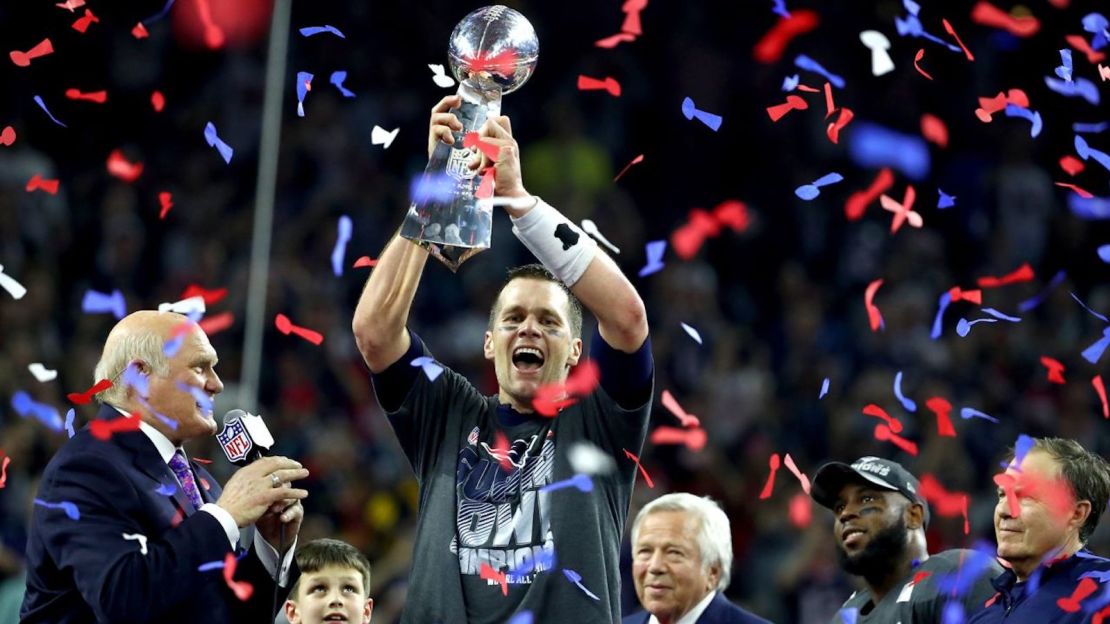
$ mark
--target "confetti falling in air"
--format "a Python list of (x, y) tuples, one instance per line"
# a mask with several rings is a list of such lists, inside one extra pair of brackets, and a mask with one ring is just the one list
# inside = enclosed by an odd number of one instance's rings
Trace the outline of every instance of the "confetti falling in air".
[(924, 113), (921, 118), (921, 133), (924, 138), (942, 148), (946, 148), (948, 144), (949, 134), (946, 124), (938, 117), (928, 113)]
[(297, 114), (300, 118), (305, 116), (304, 107), (304, 101), (307, 94), (311, 89), (311, 83), (314, 77), (312, 73), (301, 71), (296, 74), (295, 84), (298, 103), (297, 106)]
[(343, 264), (346, 248), (352, 236), (353, 223), (350, 217), (346, 215), (341, 215), (337, 223), (338, 230), (336, 243), (331, 256), (331, 261), (334, 275), (338, 277), (342, 276), (343, 272)]
[(1040, 21), (1032, 15), (1024, 15), (1017, 17), (1012, 16), (1008, 13), (984, 0), (980, 0), (974, 7), (971, 14), (971, 20), (980, 25), (1003, 30), (1017, 37), (1031, 37), (1040, 30)]
[(426, 356), (421, 356), (411, 360), (410, 365), (414, 367), (420, 367), (430, 382), (434, 382), (443, 371), (443, 366), (439, 365), (432, 357)]
[(7, 473), (7, 469), (10, 463), (10, 457), (4, 456), (2, 463), (0, 463), (0, 489), (3, 489), (6, 485)]
[(37, 363), (28, 364), (28, 369), (37, 381), (45, 383), (54, 380), (58, 374), (57, 370), (48, 369), (41, 363)]
[(353, 98), (357, 95), (344, 86), (348, 73), (347, 71), (337, 70), (332, 73), (329, 78), (329, 83), (336, 87), (345, 98)]
[(883, 279), (878, 279), (871, 282), (866, 289), (865, 294), (865, 307), (868, 314), (870, 327), (872, 331), (877, 331), (884, 327), (883, 319), (878, 307), (874, 305), (873, 301), (876, 293), (883, 283)]
[(935, 79), (921, 67), (919, 63), (925, 57), (925, 51), (922, 47), (915, 55), (914, 62), (914, 66), (918, 73), (930, 81)]
[(71, 393), (67, 394), (67, 398), (73, 403), (80, 405), (84, 405), (89, 403), (94, 395), (104, 391), (112, 387), (113, 385), (112, 381), (107, 379), (101, 379), (86, 391), (79, 393)]
[(938, 188), (938, 196), (937, 209), (946, 209), (956, 205), (956, 196), (947, 194), (943, 190)]
[(205, 127), (204, 134), (205, 139), (209, 146), (215, 147), (226, 164), (230, 164), (234, 152), (233, 148), (220, 139), (217, 133), (217, 129), (212, 122), (208, 122)]
[(809, 107), (807, 102), (801, 97), (794, 95), (789, 95), (784, 103), (768, 107), (766, 110), (772, 122), (777, 122), (787, 114), (794, 110), (805, 110)]
[(583, 585), (581, 575), (572, 569), (564, 568), (562, 571), (568, 580), (576, 585), (581, 591), (594, 600), (599, 601), (599, 597), (594, 594)]
[(97, 440), (106, 441), (111, 438), (113, 434), (118, 433), (140, 431), (141, 418), (137, 414), (133, 414), (127, 417), (115, 418), (111, 420), (93, 420), (90, 424), (90, 432)]
[(107, 165), (107, 169), (109, 174), (127, 183), (133, 183), (141, 176), (144, 166), (142, 163), (132, 163), (125, 158), (121, 150), (117, 149), (111, 152), (108, 158)]
[(820, 21), (817, 13), (807, 9), (792, 11), (790, 17), (779, 20), (756, 44), (753, 49), (753, 58), (760, 63), (767, 64), (775, 63), (783, 56), (785, 49), (792, 40), (817, 28)]
[(615, 182), (621, 178), (631, 167), (644, 161), (644, 154), (639, 154), (628, 163), (618, 174), (613, 181)]
[(56, 503), (48, 502), (38, 498), (34, 498), (34, 504), (50, 509), (60, 509), (64, 512), (66, 516), (75, 521), (80, 520), (80, 514), (76, 505), (69, 501), (63, 501)]
[(1104, 383), (1100, 375), (1097, 375), (1092, 378), (1091, 383), (1100, 401), (1104, 418), (1105, 419), (1110, 419), (1110, 404), (1108, 404), (1106, 391)]
[(942, 397), (932, 397), (926, 401), (926, 407), (935, 414), (936, 418), (938, 435), (942, 437), (956, 437), (956, 432), (951, 420), (952, 404), (946, 399)]
[(783, 459), (783, 464), (788, 468), (798, 481), (804, 492), (807, 496), (810, 494), (811, 486), (809, 479), (796, 465), (790, 454), (788, 452)]
[(18, 300), (22, 299), (27, 294), (27, 289), (13, 277), (4, 272), (4, 267), (0, 264), (0, 288), (3, 288), (13, 299)]
[(15, 129), (11, 126), (5, 126), (1, 132), (0, 130), (0, 144), (6, 147), (12, 145), (16, 141), (17, 135)]
[(100, 21), (90, 9), (86, 9), (85, 14), (74, 22), (71, 26), (74, 30), (82, 34), (86, 33), (90, 25), (94, 23), (99, 23)]
[(719, 130), (723, 120), (721, 116), (697, 109), (694, 102), (691, 98), (687, 97), (683, 100), (681, 109), (684, 116), (689, 120), (696, 119), (708, 127), (715, 132)]
[(306, 38), (323, 33), (330, 33), (340, 38), (345, 39), (345, 35), (340, 30), (333, 26), (329, 25), (322, 26), (317, 26), (303, 27), (299, 29), (300, 34)]
[(697, 416), (687, 413), (668, 390), (664, 390), (661, 395), (661, 402), (663, 406), (675, 416), (679, 420), (683, 427), (700, 427), (700, 421)]
[(824, 68), (820, 63), (806, 55), (802, 54), (797, 56), (794, 62), (795, 66), (802, 70), (816, 73), (822, 76), (835, 87), (842, 89), (847, 85), (841, 76), (832, 73)]
[(549, 484), (540, 489), (541, 492), (549, 492), (569, 488), (573, 488), (585, 493), (589, 492), (593, 490), (593, 482), (588, 475), (582, 474), (577, 474), (570, 478)]
[(667, 244), (665, 240), (649, 241), (645, 246), (645, 252), (647, 259), (645, 266), (638, 273), (639, 277), (645, 277), (661, 270), (664, 268), (663, 258)]
[(892, 443), (900, 449), (910, 455), (915, 456), (918, 454), (918, 446), (916, 443), (906, 439), (893, 432), (887, 425), (879, 424), (875, 426), (874, 437), (879, 441), (888, 441)]
[(800, 198), (807, 201), (814, 199), (820, 195), (820, 187), (837, 183), (843, 181), (843, 175), (834, 172), (825, 175), (812, 182), (812, 183), (800, 186), (795, 189), (795, 195)]
[(32, 192), (38, 190), (45, 192), (51, 195), (55, 195), (58, 193), (60, 181), (56, 179), (44, 179), (40, 174), (34, 174), (25, 187), (26, 192)]
[(75, 436), (74, 422), (76, 413), (74, 408), (70, 408), (67, 412), (65, 416), (64, 428), (69, 439)]
[(10, 58), (15, 65), (22, 67), (26, 67), (30, 65), (33, 60), (50, 54), (54, 52), (52, 44), (48, 37), (25, 52), (17, 50), (10, 51)]
[(890, 56), (888, 51), (891, 46), (889, 39), (881, 32), (874, 30), (867, 30), (861, 32), (859, 36), (861, 43), (871, 51), (871, 64), (873, 76), (882, 76), (894, 70), (894, 63)]
[(627, 457), (634, 462), (643, 477), (646, 484), (650, 489), (654, 489), (654, 484), (648, 473), (641, 463), (639, 457), (626, 449), (622, 449)]
[(956, 32), (954, 28), (947, 19), (942, 19), (942, 23), (947, 33), (955, 39), (960, 49), (964, 54), (968, 61), (974, 62), (975, 58), (971, 51), (966, 46)]
[(1061, 384), (1066, 384), (1063, 374), (1065, 371), (1065, 367), (1060, 361), (1048, 356), (1041, 356), (1040, 361), (1043, 366), (1047, 368), (1047, 379), (1050, 383)]
[(819, 395), (819, 400), (824, 398), (828, 393), (830, 384), (830, 380), (827, 376), (823, 381)]
[(48, 108), (42, 97), (34, 94), (33, 99), (35, 102), (54, 123), (60, 127), (67, 128), (68, 126), (55, 117)]
[(960, 413), (962, 419), (967, 420), (971, 418), (979, 418), (996, 424), (1000, 421), (998, 419), (978, 410), (968, 407), (962, 407)]
[(1012, 104), (1007, 104), (1005, 110), (1006, 117), (1020, 117), (1030, 121), (1031, 125), (1030, 133), (1031, 137), (1036, 138), (1041, 132), (1043, 125), (1041, 116), (1039, 112), (1032, 111), (1026, 108), (1016, 106)]
[(700, 427), (687, 429), (667, 426), (660, 426), (653, 430), (649, 437), (652, 444), (659, 445), (684, 445), (690, 450), (696, 452), (700, 451), (704, 448), (708, 438), (707, 433)]
[(584, 231), (600, 243), (604, 245), (615, 254), (620, 254), (620, 249), (615, 246), (602, 234), (596, 224), (591, 219), (582, 219), (581, 226)]
[(840, 610), (839, 614), (842, 624), (857, 624), (859, 609), (854, 607)]
[(693, 327), (685, 323), (679, 322), (684, 331), (696, 342), (700, 345), (704, 344), (703, 343), (702, 338), (699, 332)]
[(126, 304), (122, 292), (117, 289), (109, 294), (89, 289), (85, 293), (82, 300), (82, 312), (89, 314), (112, 313), (118, 321), (123, 319), (126, 314)]
[(286, 335), (294, 334), (317, 346), (323, 342), (323, 336), (321, 333), (293, 324), (288, 317), (280, 313), (275, 316), (275, 327), (282, 333)]
[(367, 268), (376, 266), (377, 262), (377, 259), (372, 259), (368, 256), (363, 256), (358, 258), (352, 266), (352, 268)]
[(766, 500), (773, 494), (774, 480), (781, 463), (781, 459), (779, 453), (772, 453), (769, 459), (769, 476), (759, 496), (760, 500)]
[(579, 75), (577, 81), (577, 89), (582, 91), (597, 90), (604, 90), (614, 97), (619, 97), (621, 94), (621, 85), (617, 80), (611, 77), (607, 77), (603, 79), (599, 79), (583, 75)]
[(57, 410), (50, 405), (33, 400), (29, 394), (24, 391), (17, 391), (12, 395), (11, 402), (13, 410), (21, 416), (34, 418), (53, 431), (60, 433), (63, 429), (63, 421)]
[(610, 474), (616, 469), (616, 463), (613, 456), (588, 441), (581, 441), (572, 444), (567, 453), (567, 458), (574, 472), (589, 475), (603, 475)]
[(513, 616), (508, 622), (508, 624), (533, 624), (534, 620), (534, 617), (531, 611), (524, 611)]
[(928, 175), (931, 165), (931, 161), (926, 141), (919, 136), (900, 133), (876, 124), (860, 122), (856, 124), (848, 142), (849, 155), (857, 166), (870, 169), (890, 167), (915, 180), (920, 180)]
[(388, 149), (398, 134), (400, 128), (397, 128), (391, 131), (386, 130), (377, 125), (375, 125), (372, 130), (371, 135), (371, 143), (374, 145), (382, 145), (384, 149)]
[(173, 484), (160, 484), (159, 487), (154, 490), (155, 493), (164, 496), (172, 496), (177, 490), (177, 486)]
[(68, 99), (75, 100), (86, 101), (101, 104), (108, 102), (107, 91), (99, 91), (86, 93), (74, 88), (70, 88), (65, 91), (65, 95)]
[(912, 413), (917, 411), (916, 403), (904, 396), (901, 388), (903, 375), (903, 371), (898, 371), (895, 376), (893, 390), (895, 395), (898, 400), (907, 411)]
[(428, 68), (433, 72), (433, 81), (438, 87), (447, 88), (454, 86), (455, 82), (453, 78), (446, 75), (443, 64), (428, 64)]
[(600, 375), (597, 363), (590, 359), (586, 359), (573, 368), (565, 382), (557, 382), (543, 385), (536, 389), (533, 399), (533, 406), (538, 414), (548, 417), (554, 417), (563, 409), (577, 402), (580, 398), (588, 395), (595, 390), (600, 380)]
[(239, 600), (243, 601), (247, 601), (253, 593), (254, 588), (251, 584), (245, 581), (237, 582), (233, 580), (238, 560), (236, 558), (234, 554), (229, 552), (225, 557), (223, 569), (223, 579)]
[(892, 171), (888, 168), (883, 168), (866, 190), (854, 192), (849, 197), (845, 205), (845, 216), (850, 221), (855, 221), (861, 219), (865, 212), (868, 205), (879, 199), (882, 194), (893, 186), (894, 178)]
[(147, 543), (147, 537), (142, 534), (133, 534), (123, 533), (122, 536), (124, 540), (133, 540), (138, 542), (141, 554), (145, 556), (148, 552)]

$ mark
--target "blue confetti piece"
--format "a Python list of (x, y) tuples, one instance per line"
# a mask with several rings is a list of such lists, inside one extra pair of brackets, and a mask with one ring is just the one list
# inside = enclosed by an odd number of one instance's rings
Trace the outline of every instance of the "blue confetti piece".
[(515, 615), (509, 620), (508, 624), (533, 624), (534, 621), (532, 611), (524, 611)]
[(296, 81), (296, 90), (298, 102), (297, 110), (297, 114), (300, 118), (305, 116), (304, 109), (304, 100), (308, 92), (311, 88), (311, 82), (315, 76), (311, 73), (302, 71), (297, 73)]
[(940, 295), (938, 302), (938, 310), (935, 316), (930, 335), (932, 340), (936, 340), (940, 338), (943, 330), (943, 317), (952, 300), (950, 292), (946, 291)]
[(873, 123), (865, 122), (857, 122), (854, 126), (854, 131), (849, 134), (849, 155), (855, 164), (865, 169), (878, 169), (889, 167), (896, 169), (911, 179), (920, 180), (928, 175), (930, 168), (930, 155), (926, 141), (918, 135), (903, 134)]
[(896, 29), (899, 35), (905, 37), (923, 38), (947, 48), (952, 51), (958, 53), (963, 53), (961, 48), (925, 31), (921, 22), (918, 16), (920, 8), (917, 4), (908, 1), (903, 3), (910, 15), (904, 18), (896, 17), (895, 20)]
[(916, 412), (917, 408), (916, 403), (903, 395), (901, 386), (903, 374), (902, 371), (898, 371), (895, 376), (893, 389), (896, 397), (905, 409), (909, 412)]
[(830, 383), (830, 379), (827, 377), (823, 380), (821, 389), (819, 395), (819, 400), (824, 398), (828, 394)]
[(549, 492), (572, 487), (577, 489), (582, 492), (587, 493), (593, 490), (593, 483), (589, 476), (584, 474), (577, 474), (570, 478), (549, 484), (540, 489), (541, 492)]
[(1082, 352), (1082, 357), (1092, 364), (1096, 364), (1110, 345), (1110, 327), (1103, 329), (1103, 337), (1098, 340)]
[(1049, 283), (1043, 290), (1033, 297), (1022, 302), (1018, 306), (1019, 312), (1026, 313), (1039, 306), (1051, 291), (1060, 285), (1066, 277), (1066, 272), (1061, 270), (1056, 273)]
[(1006, 117), (1021, 117), (1031, 122), (1031, 129), (1030, 134), (1035, 139), (1041, 132), (1043, 125), (1040, 113), (1012, 104), (1007, 104), (1005, 111)]
[(990, 315), (998, 319), (1013, 322), (1020, 322), (1022, 318), (1007, 315), (993, 308), (981, 308), (981, 311)]
[(961, 410), (960, 415), (962, 419), (967, 420), (971, 418), (980, 418), (997, 424), (999, 420), (985, 413), (970, 407), (963, 407)]
[(335, 71), (330, 75), (329, 82), (337, 88), (344, 97), (351, 98), (356, 97), (356, 94), (345, 87), (344, 83), (349, 72), (340, 70), (339, 71)]
[(430, 382), (434, 382), (444, 370), (442, 366), (436, 363), (434, 359), (428, 356), (421, 356), (411, 360), (410, 365), (416, 367), (421, 367)]
[(958, 335), (962, 338), (967, 336), (970, 332), (972, 326), (979, 323), (985, 322), (990, 323), (994, 323), (998, 322), (997, 319), (992, 319), (988, 318), (969, 321), (965, 318), (961, 318), (958, 322), (956, 330)]
[(213, 402), (209, 394), (202, 389), (197, 387), (188, 385), (181, 382), (176, 382), (178, 389), (193, 396), (194, 399), (200, 407), (202, 411), (210, 416), (213, 410)]
[(123, 319), (126, 314), (126, 304), (122, 292), (117, 289), (110, 294), (102, 293), (91, 289), (85, 292), (82, 301), (82, 311), (87, 314), (112, 313), (118, 321)]
[(1089, 313), (1099, 319), (1105, 323), (1110, 323), (1110, 319), (1103, 315), (1095, 311), (1085, 304), (1074, 292), (1070, 292), (1071, 297), (1083, 308)]
[(184, 339), (184, 335), (180, 335), (164, 342), (163, 352), (167, 358), (171, 358), (175, 356), (183, 344)]
[(1076, 151), (1085, 162), (1092, 157), (1110, 172), (1110, 155), (1094, 148), (1090, 148), (1085, 139), (1080, 135), (1076, 133), (1074, 141)]
[(23, 417), (32, 417), (39, 421), (51, 430), (60, 433), (64, 428), (64, 424), (60, 415), (56, 409), (47, 404), (34, 401), (26, 391), (17, 391), (12, 395), (11, 402), (12, 408)]
[(223, 569), (225, 566), (223, 559), (218, 561), (215, 561), (204, 563), (198, 566), (198, 571), (203, 572), (218, 569)]
[(1095, 197), (1089, 198), (1082, 197), (1077, 193), (1073, 192), (1068, 195), (1068, 203), (1070, 211), (1078, 218), (1089, 221), (1098, 220), (1105, 220), (1110, 219), (1110, 198)]
[(177, 490), (176, 485), (170, 484), (160, 484), (159, 487), (154, 490), (155, 493), (164, 496), (172, 496)]
[(62, 509), (67, 516), (72, 520), (80, 520), (80, 514), (76, 505), (69, 501), (63, 501), (56, 503), (52, 503), (35, 498), (33, 503), (47, 508)]
[(1083, 17), (1081, 21), (1084, 31), (1094, 34), (1091, 44), (1092, 49), (1096, 50), (1100, 50), (1110, 42), (1110, 31), (1107, 30), (1108, 26), (1108, 19), (1100, 13), (1092, 12)]
[(450, 202), (454, 197), (457, 182), (445, 174), (421, 174), (412, 180), (410, 187), (410, 193), (413, 203), (422, 204), (433, 201), (440, 202)]
[(961, 602), (956, 600), (947, 601), (943, 609), (942, 624), (964, 624), (966, 620), (964, 608)]
[(328, 25), (313, 27), (303, 27), (299, 29), (300, 34), (307, 38), (319, 34), (327, 32), (344, 39), (346, 38), (344, 34), (334, 26)]
[(339, 217), (338, 225), (337, 240), (331, 256), (331, 261), (334, 274), (338, 277), (342, 276), (344, 260), (347, 246), (352, 235), (353, 225), (351, 218), (345, 214)]
[(800, 69), (813, 72), (821, 75), (836, 88), (842, 89), (847, 85), (842, 77), (827, 70), (815, 60), (802, 53), (795, 58), (795, 65)]
[(704, 344), (699, 332), (691, 326), (684, 323), (680, 322), (680, 324), (687, 334), (695, 341), (700, 345)]
[(228, 145), (218, 137), (216, 128), (212, 122), (208, 122), (205, 127), (204, 132), (204, 136), (209, 146), (215, 147), (226, 164), (230, 164), (234, 152), (233, 148)]
[(842, 624), (857, 624), (859, 609), (854, 607), (840, 610), (839, 613)]
[(659, 271), (664, 268), (663, 258), (667, 244), (665, 240), (647, 242), (645, 249), (647, 257), (647, 263), (638, 273), (639, 277), (645, 277)]
[(1078, 133), (1099, 134), (1110, 128), (1110, 122), (1086, 123), (1081, 123), (1077, 122), (1072, 125), (1073, 132)]
[[(135, 389), (139, 396), (144, 397), (149, 396), (149, 381), (147, 376), (141, 373), (135, 363), (130, 363), (124, 370), (121, 375), (121, 379), (125, 386), (129, 386)], [(179, 336), (176, 340), (180, 340)]]
[(794, 91), (800, 83), (800, 76), (796, 74), (792, 76), (788, 76), (784, 78), (782, 86), (782, 90), (786, 92)]
[(795, 189), (795, 194), (800, 198), (807, 201), (811, 200), (820, 195), (820, 187), (825, 186), (839, 182), (843, 180), (843, 176), (838, 173), (833, 172), (825, 175), (809, 184), (800, 186)]
[(564, 575), (572, 582), (576, 585), (587, 595), (595, 600), (600, 601), (599, 597), (591, 592), (581, 583), (582, 577), (576, 571), (565, 568), (563, 570)]
[(1091, 578), (1102, 584), (1110, 583), (1110, 570), (1103, 571), (1093, 570), (1080, 575), (1080, 578)]
[(773, 0), (773, 5), (772, 12), (781, 16), (781, 17), (789, 19), (791, 15), (789, 11), (785, 5), (785, 0)]
[(534, 551), (534, 559), (527, 561), (522, 561), (518, 567), (509, 569), (508, 576), (521, 576), (530, 574), (535, 571), (543, 571), (555, 569), (556, 561), (554, 550), (543, 548)]
[(64, 427), (67, 433), (69, 439), (75, 436), (74, 424), (75, 414), (75, 409), (72, 408), (67, 411), (65, 418)]
[(1046, 75), (1045, 80), (1046, 85), (1053, 91), (1061, 95), (1068, 97), (1081, 97), (1092, 105), (1098, 105), (1100, 101), (1100, 95), (1097, 87), (1094, 83), (1087, 79), (1082, 77), (1077, 77), (1073, 80), (1069, 81), (1060, 80)]
[(68, 126), (59, 120), (50, 112), (42, 98), (38, 95), (34, 95), (33, 98), (36, 103), (47, 115), (54, 123), (66, 129)]
[(1058, 77), (1068, 82), (1072, 81), (1073, 75), (1073, 64), (1072, 53), (1070, 49), (1061, 49), (1059, 51), (1062, 61), (1062, 65), (1054, 69)]
[(1020, 434), (1014, 445), (1014, 459), (1009, 463), (1001, 462), (1000, 466), (1005, 469), (1010, 468), (1015, 468), (1021, 465), (1022, 461), (1035, 444), (1035, 440), (1031, 437), (1024, 434)]
[(689, 120), (696, 118), (705, 125), (715, 132), (718, 131), (723, 120), (721, 116), (703, 111), (697, 109), (694, 102), (691, 98), (687, 97), (683, 100), (681, 109), (684, 116)]
[(937, 206), (938, 209), (946, 209), (956, 205), (956, 196), (949, 195), (938, 187), (939, 196)]

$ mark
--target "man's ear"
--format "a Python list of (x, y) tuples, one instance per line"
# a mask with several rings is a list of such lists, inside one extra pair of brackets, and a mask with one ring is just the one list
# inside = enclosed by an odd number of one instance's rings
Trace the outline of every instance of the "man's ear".
[(1067, 518), (1067, 524), (1069, 528), (1073, 528), (1078, 532), (1086, 522), (1092, 510), (1092, 505), (1090, 501), (1084, 500), (1079, 500), (1074, 506), (1071, 512)]
[(484, 347), (483, 345), (484, 357), (488, 360), (494, 360), (494, 352), (493, 337), (491, 332), (487, 330), (484, 335)]
[(718, 562), (709, 567), (707, 577), (709, 588), (707, 589), (711, 592), (716, 590), (721, 576), (721, 564)]
[(373, 607), (373, 599), (368, 598), (364, 609), (363, 624), (369, 624), (371, 620), (372, 611)]
[(296, 603), (290, 600), (287, 600), (284, 605), (284, 609), (286, 617), (289, 620), (290, 624), (300, 624), (301, 620), (298, 612)]
[(922, 504), (914, 502), (907, 505), (904, 510), (904, 518), (907, 528), (911, 530), (924, 529), (924, 509)]
[(577, 365), (581, 357), (583, 348), (583, 341), (579, 338), (573, 338), (572, 340), (567, 362), (569, 367)]

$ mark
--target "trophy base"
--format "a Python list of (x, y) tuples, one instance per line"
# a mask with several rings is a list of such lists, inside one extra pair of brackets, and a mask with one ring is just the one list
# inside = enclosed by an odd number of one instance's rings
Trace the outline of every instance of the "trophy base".
[(455, 274), (462, 263), (486, 248), (478, 247), (462, 247), (438, 244), (425, 241), (420, 241), (429, 251), (432, 256), (434, 257)]

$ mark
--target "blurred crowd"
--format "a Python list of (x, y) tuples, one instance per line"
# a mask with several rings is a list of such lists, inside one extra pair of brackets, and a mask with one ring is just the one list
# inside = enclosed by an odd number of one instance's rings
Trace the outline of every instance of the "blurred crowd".
[[(780, 472), (771, 498), (759, 501), (772, 453), (787, 453), (810, 476), (824, 462), (880, 454), (972, 497), (967, 535), (961, 518), (935, 518), (929, 529), (930, 551), (992, 540), (993, 473), (1018, 434), (1067, 436), (1107, 456), (1110, 432), (1090, 380), (1101, 368), (1078, 357), (1106, 326), (1077, 304), (1070, 292), (1100, 313), (1110, 312), (1106, 267), (1093, 250), (1107, 239), (1105, 227), (1070, 215), (1057, 159), (1070, 152), (1072, 122), (1100, 122), (1105, 110), (1049, 92), (1042, 81), (1059, 63), (1063, 38), (1096, 3), (1076, 2), (1066, 10), (1035, 2), (1043, 32), (1023, 41), (922, 3), (935, 33), (946, 14), (976, 55), (975, 64), (927, 42), (896, 37), (893, 21), (901, 2), (809, 3), (822, 15), (821, 29), (792, 43), (783, 61), (765, 66), (751, 60), (751, 47), (777, 20), (768, 3), (649, 3), (642, 38), (609, 51), (592, 43), (619, 30), (620, 2), (510, 2), (533, 21), (541, 40), (536, 76), (502, 105), (521, 144), (524, 185), (575, 220), (590, 218), (620, 251), (616, 258), (647, 302), (656, 370), (654, 424), (676, 424), (657, 399), (667, 389), (710, 434), (703, 451), (647, 444), (641, 458), (656, 487), (637, 484), (631, 514), (660, 493), (683, 491), (714, 496), (731, 517), (736, 564), (728, 597), (775, 622), (826, 622), (853, 589), (838, 567), (829, 513), (816, 505), (805, 525), (790, 521), (790, 501), (802, 489), (788, 472)], [(85, 36), (67, 33), (70, 15), (55, 8), (0, 7), (5, 42), (24, 49), (51, 35), (58, 50), (36, 77), (6, 74), (0, 125), (15, 125), (20, 139), (0, 152), (0, 266), (28, 288), (21, 301), (0, 292), (0, 454), (10, 459), (0, 497), (0, 622), (15, 621), (22, 587), (22, 555), (36, 479), (67, 435), (14, 413), (10, 399), (19, 389), (65, 413), (66, 393), (86, 390), (113, 317), (80, 311), (86, 290), (123, 291), (130, 311), (178, 300), (189, 284), (228, 292), (208, 313), (231, 311), (236, 322), (212, 336), (226, 390), (216, 401), (217, 415), (238, 405), (266, 47), (265, 38), (213, 53), (185, 44), (170, 21), (192, 19), (183, 0), (144, 42), (133, 40), (130, 25), (160, 9), (91, 6), (103, 15)], [(300, 3), (294, 8), (287, 70), (259, 405), (282, 453), (311, 469), (302, 540), (333, 536), (355, 545), (373, 562), (374, 621), (392, 622), (403, 604), (416, 514), (416, 482), (376, 402), (349, 324), (368, 270), (350, 268), (357, 256), (375, 257), (402, 221), (413, 177), (424, 169), (428, 110), (448, 91), (434, 86), (427, 63), (444, 63), (447, 37), (455, 22), (477, 5), (439, 0), (415, 6), (378, 6), (386, 3)], [(934, 147), (932, 172), (916, 185), (925, 227), (890, 233), (890, 214), (873, 204), (860, 222), (844, 219), (843, 200), (874, 178), (826, 138), (822, 102), (772, 124), (762, 109), (785, 100), (779, 84), (802, 51), (844, 75), (849, 86), (836, 97), (861, 117), (915, 134), (924, 111), (946, 120), (952, 138), (946, 150)], [(411, 323), (439, 360), (491, 393), (497, 384), (480, 348), (491, 298), (507, 267), (532, 260), (498, 213), (491, 248), (454, 273), (429, 263)], [(694, 207), (709, 209), (730, 198), (745, 201), (752, 221), (744, 232), (723, 231), (687, 262), (668, 252), (662, 272), (638, 279), (645, 242), (667, 238)], [(956, 285), (972, 289), (976, 277), (1009, 273), (1025, 262), (1036, 271), (1034, 281), (985, 291), (983, 304), (1013, 314), (1060, 270), (1068, 276), (1019, 323), (977, 324), (964, 339), (956, 335), (956, 320), (982, 316), (966, 301), (950, 306), (939, 341), (929, 337), (939, 295)], [(1025, 89), (1046, 120), (1044, 134), (1031, 140), (1027, 122), (998, 115), (989, 126), (974, 117), (977, 99), (1017, 86)], [(874, 402), (902, 420), (921, 452), (914, 458), (873, 437), (874, 420), (859, 411)], [(955, 419), (957, 438), (941, 438), (924, 401), (937, 395), (1000, 420)], [(880, 28), (893, 40), (896, 73), (875, 79), (858, 32)], [(142, 179), (130, 185), (106, 175), (103, 159), (117, 146), (146, 165)], [(355, 222), (342, 278), (331, 273), (330, 259), (341, 214)], [(832, 170), (846, 177), (811, 203), (797, 200), (792, 189)], [(326, 336), (319, 347), (278, 332), (271, 321), (278, 312)], [(718, 134), (679, 113), (685, 95), (725, 118)], [(879, 278), (883, 329), (871, 332), (862, 296), (866, 284)], [(619, 78), (622, 97), (574, 89), (578, 74)], [(213, 440), (191, 449), (223, 481), (231, 471)], [(300, 70), (317, 73), (302, 118), (296, 116), (293, 77)], [(111, 91), (104, 106), (66, 101), (60, 93), (69, 86)], [(229, 166), (202, 140), (207, 120), (236, 151)], [(1105, 196), (1108, 176), (1092, 162), (1077, 183)], [(35, 173), (62, 181), (56, 197), (22, 188)], [(71, 127), (57, 129), (30, 100), (41, 92)], [(334, 23), (347, 37), (300, 37), (296, 27)], [(401, 131), (388, 151), (369, 143), (373, 125)], [(1066, 385), (1048, 383), (1041, 355), (1064, 362)], [(323, 79), (342, 68), (356, 97), (346, 100)], [(27, 369), (35, 361), (59, 372), (55, 382), (38, 383)], [(144, 102), (155, 87), (167, 93), (167, 111), (155, 115)], [(926, 46), (932, 82), (912, 69), (913, 53)], [(897, 372), (917, 413), (907, 413), (891, 389)], [(1110, 555), (1110, 533), (1105, 521), (1089, 547)], [(956, 206), (940, 212), (934, 205), (937, 186), (958, 197)], [(172, 191), (174, 207), (160, 220), (159, 191)], [(614, 183), (615, 174), (641, 152), (646, 158)], [(1092, 66), (1076, 52), (1076, 70), (1092, 79)], [(94, 414), (94, 406), (77, 406), (78, 426)], [(630, 581), (625, 581), (625, 610), (636, 604)], [(682, 322), (699, 330), (703, 344), (691, 340)], [(802, 72), (803, 82), (820, 88), (823, 79)]]

